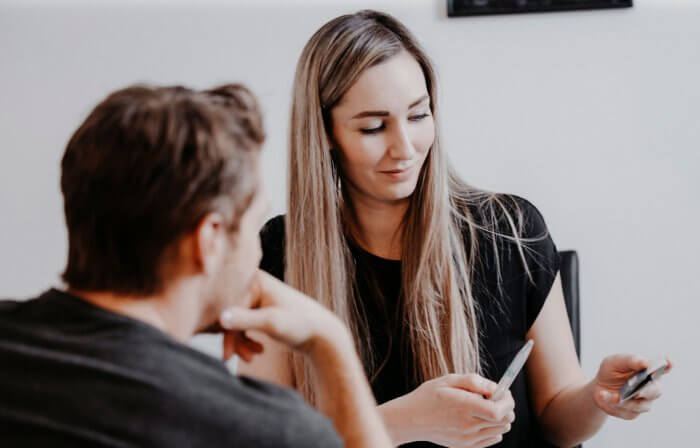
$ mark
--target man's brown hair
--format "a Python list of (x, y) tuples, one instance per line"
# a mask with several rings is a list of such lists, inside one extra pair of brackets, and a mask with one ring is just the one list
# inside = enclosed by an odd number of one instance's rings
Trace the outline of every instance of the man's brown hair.
[(61, 184), (69, 241), (69, 255), (63, 278), (72, 289), (143, 295), (161, 292), (165, 281), (164, 268), (171, 245), (186, 233), (193, 230), (207, 213), (217, 211), (225, 217), (231, 230), (235, 232), (240, 217), (253, 199), (258, 181), (255, 168), (257, 153), (264, 140), (261, 114), (254, 96), (244, 86), (232, 84), (204, 91), (196, 91), (179, 86), (169, 87), (132, 86), (113, 93), (97, 105), (69, 141), (62, 162)]

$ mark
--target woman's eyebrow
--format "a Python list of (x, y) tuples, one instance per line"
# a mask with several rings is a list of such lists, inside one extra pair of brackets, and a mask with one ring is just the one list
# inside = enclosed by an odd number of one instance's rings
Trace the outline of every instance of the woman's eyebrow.
[(388, 116), (390, 112), (386, 111), (363, 111), (353, 116), (351, 119), (355, 119), (369, 117), (381, 117)]
[(415, 101), (409, 105), (408, 109), (410, 109), (418, 105), (423, 102), (427, 99), (429, 99), (429, 95), (427, 94), (425, 94)]
[[(350, 119), (356, 119), (370, 117), (385, 117), (390, 115), (388, 111), (368, 110), (370, 111), (364, 111), (355, 115)], [(420, 104), (429, 98), (429, 94), (425, 94), (415, 101), (410, 104), (408, 110)]]

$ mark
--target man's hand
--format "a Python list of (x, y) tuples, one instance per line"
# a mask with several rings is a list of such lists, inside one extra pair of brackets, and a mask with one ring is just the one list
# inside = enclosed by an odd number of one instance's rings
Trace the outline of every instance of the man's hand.
[(312, 354), (319, 341), (332, 340), (339, 338), (350, 338), (347, 330), (335, 315), (316, 301), (280, 281), (263, 271), (258, 271), (251, 294), (252, 298), (251, 308), (233, 307), (227, 309), (220, 315), (219, 324), (224, 330), (224, 359), (228, 359), (234, 352), (246, 361), (263, 351), (263, 346), (245, 335), (247, 330), (254, 330), (262, 332), (295, 350)]

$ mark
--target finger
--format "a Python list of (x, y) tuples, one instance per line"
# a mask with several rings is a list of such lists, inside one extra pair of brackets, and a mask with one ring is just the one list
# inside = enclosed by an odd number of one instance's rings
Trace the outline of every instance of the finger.
[(232, 332), (228, 332), (223, 334), (223, 360), (226, 361), (230, 359), (233, 355), (235, 350), (234, 333)]
[(655, 381), (643, 388), (635, 398), (635, 399), (651, 401), (655, 400), (661, 397), (662, 393), (662, 389), (660, 385)]
[(262, 303), (264, 297), (263, 290), (264, 292), (263, 283), (263, 275), (265, 272), (260, 269), (258, 270), (251, 280), (248, 288), (246, 300), (240, 302), (247, 308), (258, 308), (264, 305)]
[(476, 448), (482, 448), (491, 446), (501, 442), (503, 438), (503, 435), (499, 435), (475, 442), (472, 446)]
[(515, 405), (512, 393), (508, 390), (503, 396), (500, 400), (496, 401), (497, 413), (495, 416), (496, 417), (500, 416), (501, 417), (499, 421), (505, 421), (510, 415), (514, 413), (514, 409)]
[(621, 398), (619, 391), (602, 389), (597, 392), (599, 400), (607, 404), (612, 407), (620, 403)]
[(277, 331), (279, 324), (276, 311), (272, 309), (251, 309), (236, 307), (232, 307), (223, 311), (220, 316), (219, 322), (224, 329), (237, 331), (258, 330), (271, 335)]
[(462, 432), (458, 437), (459, 442), (458, 446), (466, 446), (470, 447), (479, 446), (487, 446), (493, 444), (494, 442), (486, 444), (486, 442), (497, 438), (510, 431), (512, 425), (506, 424), (502, 425), (492, 426), (477, 429), (476, 431), (471, 431), (475, 426), (469, 427), (470, 430)]
[(507, 418), (514, 408), (514, 402), (510, 399), (502, 399), (496, 402), (483, 399), (475, 399), (475, 403), (472, 404), (473, 408), (473, 415), (486, 421), (491, 423), (500, 424), (500, 422)]
[(649, 368), (649, 360), (645, 358), (635, 355), (628, 358), (628, 367), (632, 370), (636, 371), (640, 371)]
[(256, 309), (269, 307), (283, 305), (289, 302), (288, 295), (303, 295), (283, 282), (263, 270), (258, 269), (250, 285), (248, 292), (249, 298), (242, 302), (246, 304), (246, 308)]
[(617, 407), (620, 411), (624, 411), (639, 414), (651, 411), (651, 402), (645, 400), (633, 399), (625, 402)]
[(448, 374), (443, 377), (443, 384), (450, 387), (461, 389), (477, 394), (489, 396), (494, 392), (497, 386), (495, 383), (477, 374)]
[(232, 332), (233, 336), (235, 353), (239, 355), (245, 362), (250, 362), (254, 356), (264, 351), (263, 345), (256, 341), (250, 338), (244, 332)]
[(504, 401), (505, 403), (506, 408), (511, 408), (509, 409), (514, 410), (515, 404), (514, 399), (509, 389), (501, 401)]
[(627, 420), (631, 420), (638, 417), (639, 413), (627, 408), (626, 406), (629, 401), (623, 404), (613, 403), (608, 401), (604, 401), (599, 403), (600, 408), (606, 413), (612, 416), (620, 418)]
[(510, 431), (512, 427), (510, 424), (501, 424), (503, 425), (494, 426), (482, 429), (473, 437), (477, 440), (484, 440), (492, 438), (506, 433)]
[(294, 290), (293, 289), (275, 277), (264, 271), (259, 269), (256, 277), (257, 281), (256, 283), (259, 300), (259, 306), (268, 306), (284, 302), (290, 290)]
[(307, 296), (271, 275), (263, 271), (259, 271), (258, 276), (259, 282), (258, 282), (260, 294), (260, 307), (268, 307), (273, 306), (283, 308), (296, 308), (308, 306), (312, 309), (323, 310), (331, 314), (327, 308), (319, 304), (317, 300)]
[(637, 372), (646, 369), (649, 363), (647, 359), (636, 355), (624, 354), (617, 354), (608, 357), (603, 361), (603, 365), (610, 367), (613, 372), (617, 372), (625, 374)]
[(249, 352), (256, 354), (262, 353), (264, 349), (263, 345), (256, 341), (247, 337), (244, 333), (240, 333), (236, 335), (236, 345), (245, 347)]
[(632, 420), (638, 417), (640, 414), (636, 412), (630, 411), (623, 409), (611, 409), (610, 412), (605, 411), (610, 415), (626, 420)]
[(237, 347), (236, 352), (236, 353), (239, 357), (240, 358), (247, 363), (251, 362), (253, 358), (254, 354), (250, 352), (249, 348), (244, 347), (240, 346), (242, 347)]
[(493, 426), (500, 424), (501, 417), (496, 403), (483, 398), (482, 395), (451, 387), (443, 387), (438, 391), (446, 406), (453, 408), (462, 410), (460, 414), (462, 418), (459, 426), (465, 429), (471, 428), (473, 432), (480, 429)]

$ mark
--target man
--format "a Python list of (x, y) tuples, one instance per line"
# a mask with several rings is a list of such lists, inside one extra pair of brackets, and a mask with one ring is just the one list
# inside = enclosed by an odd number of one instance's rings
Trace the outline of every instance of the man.
[[(257, 447), (390, 446), (348, 331), (334, 315), (313, 301), (256, 269), (261, 255), (258, 231), (265, 211), (256, 159), (264, 138), (261, 117), (254, 96), (241, 85), (228, 85), (199, 93), (182, 87), (131, 87), (113, 93), (98, 105), (70, 139), (63, 158), (61, 180), (69, 244), (64, 290), (52, 289), (29, 302), (0, 301), (0, 446), (253, 446)], [(264, 348), (244, 334), (247, 330), (257, 330), (309, 356), (320, 384), (320, 406), (337, 429), (290, 391), (249, 379), (230, 376), (223, 363), (183, 345), (195, 332), (219, 326), (228, 329), (226, 353), (236, 352), (247, 359)]]

